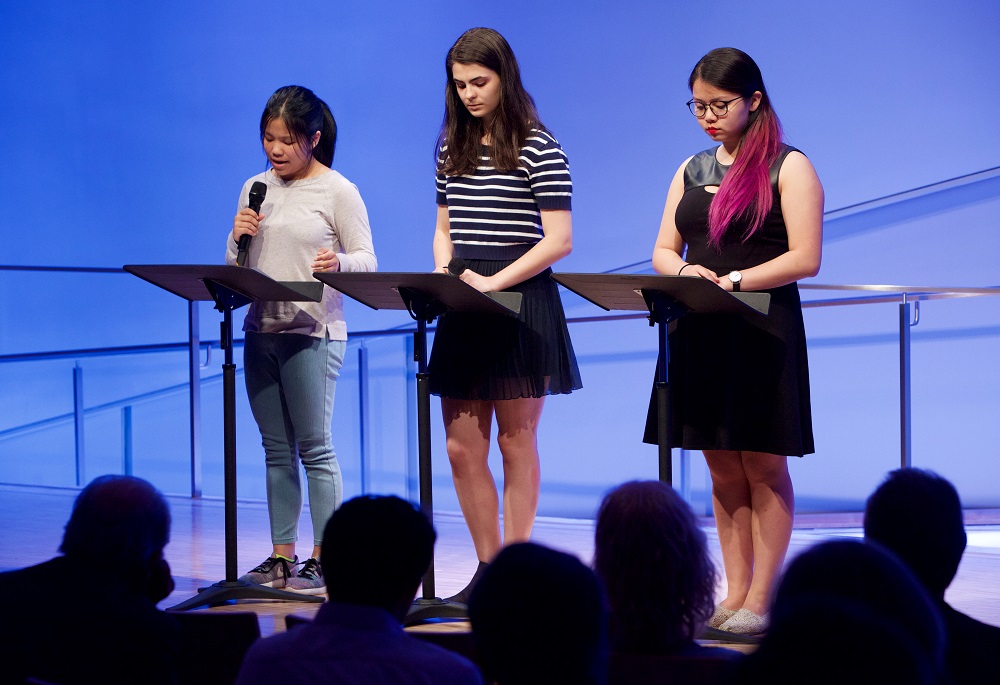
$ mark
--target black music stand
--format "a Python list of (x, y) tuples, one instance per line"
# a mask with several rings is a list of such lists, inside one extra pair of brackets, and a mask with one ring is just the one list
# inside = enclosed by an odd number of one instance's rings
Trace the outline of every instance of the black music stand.
[(235, 370), (233, 348), (232, 311), (255, 300), (272, 301), (321, 301), (323, 285), (315, 282), (279, 282), (252, 268), (221, 265), (124, 265), (124, 270), (189, 301), (214, 301), (217, 309), (223, 313), (220, 344), (225, 354), (223, 368), (225, 553), (226, 579), (200, 590), (197, 595), (170, 608), (171, 611), (182, 611), (202, 606), (213, 606), (240, 599), (273, 599), (290, 601), (323, 602), (323, 596), (306, 595), (238, 581), (237, 565)]
[[(482, 293), (456, 277), (440, 273), (357, 273), (315, 273), (314, 277), (350, 297), (374, 309), (406, 310), (417, 323), (414, 345), (414, 358), (418, 366), (416, 375), (417, 393), (419, 493), (421, 510), (432, 522), (433, 512), (429, 376), (427, 369), (426, 329), (428, 324), (447, 311), (486, 313), (517, 316), (520, 310), (521, 294), (508, 292)], [(468, 610), (465, 604), (447, 601), (435, 596), (434, 555), (422, 581), (422, 597), (415, 600), (406, 618), (406, 626), (434, 618), (467, 618)]]
[(672, 485), (672, 465), (668, 434), (669, 429), (668, 378), (669, 347), (667, 343), (667, 324), (688, 313), (730, 313), (750, 320), (761, 319), (767, 315), (771, 294), (751, 292), (729, 293), (711, 281), (694, 276), (593, 274), (553, 274), (552, 278), (563, 286), (605, 310), (648, 311), (650, 325), (658, 325), (659, 353), (655, 386), (657, 396), (658, 418), (659, 480)]

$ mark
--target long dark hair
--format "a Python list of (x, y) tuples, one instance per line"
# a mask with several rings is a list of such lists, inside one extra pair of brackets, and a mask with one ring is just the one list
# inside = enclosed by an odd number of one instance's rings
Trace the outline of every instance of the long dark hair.
[(691, 643), (712, 614), (717, 573), (709, 554), (706, 537), (689, 505), (668, 485), (659, 481), (632, 481), (619, 486), (605, 497), (598, 512), (595, 534), (594, 569), (605, 585), (610, 605), (610, 630), (613, 649), (634, 653), (663, 654), (675, 651)]
[[(335, 151), (337, 135), (337, 125), (329, 107), (309, 89), (301, 86), (292, 85), (283, 87), (274, 92), (266, 104), (260, 120), (260, 139), (263, 144), (266, 127), (273, 119), (280, 119), (286, 126), (305, 152), (327, 167), (331, 167)], [(321, 131), (321, 137), (315, 148), (310, 146), (311, 139), (317, 131)]]
[(761, 99), (756, 110), (750, 113), (733, 165), (726, 174), (710, 206), (709, 215), (709, 242), (718, 247), (731, 222), (741, 217), (749, 218), (749, 226), (742, 239), (746, 239), (761, 227), (773, 204), (773, 196), (770, 179), (770, 167), (782, 150), (782, 129), (765, 88), (760, 70), (749, 55), (735, 48), (718, 48), (707, 53), (695, 66), (689, 78), (689, 89), (699, 80), (720, 89), (739, 94), (748, 103), (755, 91), (761, 92)]
[[(482, 138), (486, 135), (491, 140), (493, 165), (500, 171), (509, 171), (518, 167), (520, 150), (528, 136), (531, 128), (544, 128), (540, 121), (533, 99), (523, 86), (517, 61), (510, 46), (500, 33), (488, 28), (474, 28), (465, 32), (450, 49), (446, 58), (446, 71), (445, 114), (438, 140), (438, 147), (447, 143), (448, 151), (442, 171), (450, 175), (471, 174), (479, 164)], [(497, 73), (500, 81), (499, 102), (495, 113), (488, 125), (470, 114), (457, 93), (453, 80), (452, 66), (456, 63), (481, 65)]]

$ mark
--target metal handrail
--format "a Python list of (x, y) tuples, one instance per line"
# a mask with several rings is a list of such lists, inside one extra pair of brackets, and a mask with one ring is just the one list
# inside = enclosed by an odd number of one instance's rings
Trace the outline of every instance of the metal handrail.
[[(912, 415), (910, 395), (910, 329), (920, 321), (920, 302), (936, 300), (1000, 295), (1000, 286), (971, 287), (965, 286), (950, 287), (871, 284), (861, 285), (798, 283), (799, 290), (810, 292), (858, 293), (852, 296), (802, 300), (802, 309), (877, 304), (899, 304), (900, 462), (904, 468), (912, 464)], [(0, 363), (171, 352), (187, 349), (189, 356), (189, 406), (191, 437), (191, 495), (201, 495), (200, 388), (202, 380), (199, 370), (202, 349), (209, 353), (220, 344), (217, 340), (200, 341), (196, 302), (188, 305), (188, 342), (89, 348), (0, 355)], [(88, 411), (96, 411), (127, 404), (126, 399), (85, 410), (81, 393), (75, 389), (73, 419), (76, 425), (78, 481), (82, 471), (83, 416)], [(119, 268), (95, 267), (41, 267), (0, 265), (0, 271), (95, 273), (127, 273)], [(412, 336), (416, 327), (404, 324), (393, 328), (351, 332), (352, 338), (363, 342), (378, 337)], [(568, 324), (607, 322), (649, 318), (646, 312), (567, 317)], [(909, 198), (911, 192), (825, 213), (832, 218), (881, 206), (887, 203)], [(29, 430), (38, 430), (48, 422), (67, 420), (70, 415), (62, 415), (0, 431), (0, 439)], [(959, 182), (972, 182), (997, 175), (1000, 166), (959, 179), (943, 182), (946, 186)], [(647, 260), (608, 272), (652, 273), (651, 262)], [(165, 393), (175, 393), (178, 388), (172, 387), (134, 397), (132, 401), (141, 401)], [(78, 367), (74, 372), (74, 385), (81, 381)], [(366, 365), (367, 354), (359, 356), (359, 365)], [(368, 421), (366, 410), (362, 407), (361, 423)], [(912, 192), (932, 190), (940, 183), (925, 189), (917, 189)], [(367, 435), (367, 426), (362, 425), (362, 433)], [(361, 368), (358, 373), (365, 374), (367, 369)]]
[[(806, 291), (820, 290), (865, 293), (849, 297), (803, 300), (804, 309), (838, 306), (897, 303), (900, 308), (899, 327), (900, 363), (901, 464), (908, 467), (910, 454), (909, 435), (909, 375), (910, 329), (919, 322), (919, 305), (921, 301), (995, 295), (1000, 294), (1000, 287), (954, 287), (950, 288), (885, 285), (827, 285), (800, 283), (799, 288)], [(191, 471), (192, 495), (197, 496), (201, 491), (200, 424), (200, 388), (199, 357), (204, 348), (210, 354), (219, 341), (200, 341), (196, 303), (189, 303), (188, 318), (189, 340), (185, 343), (127, 346), (0, 355), (0, 362), (32, 361), (188, 350), (191, 442)], [(1000, 165), (823, 212), (824, 222), (831, 222), (915, 200), (928, 195), (982, 182), (994, 182), (1000, 175)], [(76, 267), (0, 265), (0, 272), (126, 273), (121, 267)], [(352, 338), (361, 340), (363, 347), (367, 339), (389, 336), (412, 336), (415, 328), (404, 325), (390, 329), (352, 332)], [(80, 473), (84, 408), (81, 394), (75, 387), (73, 416), (77, 425), (77, 469)], [(648, 318), (645, 312), (568, 318), (568, 323), (605, 322)], [(650, 259), (605, 271), (605, 273), (652, 273)], [(74, 383), (81, 379), (81, 368), (74, 369)], [(362, 356), (358, 363), (364, 365), (366, 357)], [(0, 432), (1, 438), (9, 431)]]
[[(972, 287), (961, 286), (953, 287), (864, 284), (825, 284), (801, 283), (797, 286), (803, 291), (820, 292), (866, 293), (856, 296), (802, 300), (803, 309), (878, 304), (895, 304), (899, 305), (900, 465), (905, 468), (912, 464), (912, 429), (910, 361), (911, 355), (910, 329), (919, 323), (919, 303), (926, 301), (1000, 295), (1000, 286)], [(59, 359), (160, 353), (188, 350), (191, 360), (198, 359), (202, 351), (220, 347), (219, 340), (199, 340), (196, 303), (190, 303), (188, 342), (90, 348), (0, 355), (0, 362), (48, 361)], [(197, 364), (192, 361), (188, 386), (190, 395), (191, 461), (192, 497), (201, 495), (200, 421), (200, 387), (202, 382), (212, 382), (212, 377), (201, 379)], [(49, 422), (75, 420), (81, 430), (83, 414), (152, 399), (183, 390), (185, 383), (84, 410), (80, 399), (72, 414), (63, 415), (0, 431), (0, 439), (43, 428)], [(416, 327), (405, 324), (394, 328), (352, 331), (352, 339), (361, 341), (362, 346), (370, 339), (413, 335)], [(647, 312), (567, 317), (568, 324), (607, 322), (648, 318)], [(37, 267), (8, 267), (0, 266), (0, 270), (79, 271), (106, 273), (126, 273), (120, 269)], [(78, 438), (77, 470), (81, 470), (82, 433)]]

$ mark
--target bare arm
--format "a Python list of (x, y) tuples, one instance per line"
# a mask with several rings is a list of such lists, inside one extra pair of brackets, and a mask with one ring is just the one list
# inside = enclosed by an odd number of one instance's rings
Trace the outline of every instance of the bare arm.
[[(788, 235), (789, 251), (767, 262), (741, 271), (742, 276), (741, 289), (745, 291), (770, 289), (816, 275), (821, 262), (822, 238), (823, 190), (815, 171), (808, 159), (800, 153), (792, 152), (785, 159), (779, 175), (779, 191), (781, 198), (781, 208)], [(681, 257), (684, 244), (674, 222), (677, 206), (683, 193), (683, 172), (686, 161), (678, 171), (671, 184), (653, 256), (653, 267), (659, 273), (675, 276), (686, 263)], [(732, 291), (732, 281), (697, 263), (684, 268), (683, 275), (698, 276), (711, 280), (727, 290)]]
[(450, 235), (450, 227), (448, 209), (446, 205), (438, 205), (437, 211), (435, 232), (432, 245), (433, 255), (435, 266), (435, 271), (442, 271), (447, 273), (447, 266), (453, 256), (454, 250)]
[(571, 210), (542, 210), (540, 214), (544, 237), (525, 254), (493, 276), (484, 276), (468, 270), (462, 274), (461, 279), (482, 292), (493, 292), (506, 289), (524, 281), (540, 273), (572, 252), (572, 229)]
[[(762, 290), (777, 287), (816, 275), (820, 268), (822, 248), (822, 230), (824, 195), (822, 186), (810, 161), (800, 152), (791, 152), (786, 158), (780, 170), (778, 187), (781, 199), (781, 209), (788, 235), (789, 251), (765, 263), (742, 271), (741, 290)], [(718, 283), (727, 290), (732, 290), (732, 284), (728, 278), (721, 278)]]
[(699, 276), (718, 283), (719, 279), (715, 272), (701, 265), (694, 264), (684, 267), (687, 263), (683, 258), (684, 242), (675, 224), (675, 216), (678, 205), (684, 192), (684, 171), (691, 158), (687, 159), (678, 169), (671, 181), (657, 239), (654, 248), (652, 259), (653, 268), (658, 273), (666, 275), (677, 275), (683, 267), (683, 276)]

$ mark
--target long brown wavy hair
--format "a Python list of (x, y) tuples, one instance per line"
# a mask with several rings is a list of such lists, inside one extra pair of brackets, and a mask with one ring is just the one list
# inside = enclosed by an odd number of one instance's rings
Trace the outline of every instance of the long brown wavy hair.
[[(508, 43), (497, 31), (487, 28), (474, 28), (465, 32), (448, 51), (446, 62), (445, 114), (438, 140), (437, 150), (446, 143), (448, 149), (446, 158), (440, 171), (448, 175), (464, 175), (473, 173), (479, 163), (482, 139), (485, 135), (491, 141), (493, 165), (500, 171), (511, 171), (519, 166), (519, 152), (532, 128), (544, 129), (538, 115), (534, 101), (522, 84), (518, 63)], [(500, 91), (497, 109), (490, 122), (474, 117), (463, 104), (454, 84), (452, 66), (456, 63), (481, 65), (497, 73), (500, 81)]]
[(610, 605), (609, 625), (612, 649), (632, 653), (667, 654), (685, 647), (694, 640), (714, 610), (714, 596), (717, 573), (708, 550), (706, 537), (690, 507), (672, 487), (660, 481), (631, 481), (620, 486), (605, 496), (598, 513), (595, 532), (594, 569), (605, 585)]

